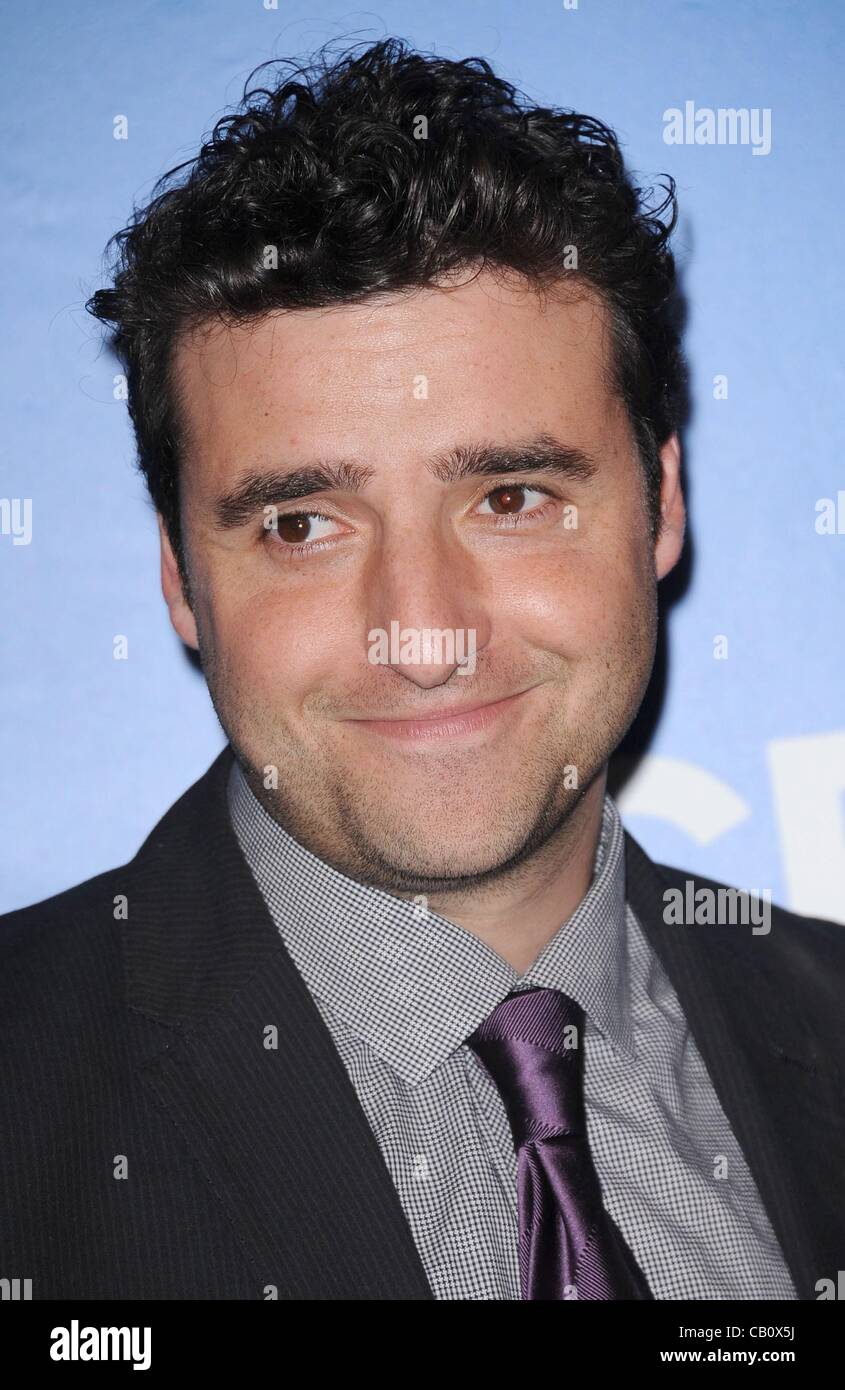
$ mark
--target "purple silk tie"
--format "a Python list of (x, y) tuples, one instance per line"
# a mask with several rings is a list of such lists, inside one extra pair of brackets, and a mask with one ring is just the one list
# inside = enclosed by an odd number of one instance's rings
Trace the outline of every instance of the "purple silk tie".
[(624, 1239), (603, 1206), (600, 1185), (588, 1144), (583, 1089), (583, 1009), (557, 989), (535, 988), (510, 993), (466, 1040), (489, 1072), (500, 1093), (510, 1122), (518, 1161), (519, 1267), (523, 1299), (587, 1300), (652, 1299), (651, 1292)]

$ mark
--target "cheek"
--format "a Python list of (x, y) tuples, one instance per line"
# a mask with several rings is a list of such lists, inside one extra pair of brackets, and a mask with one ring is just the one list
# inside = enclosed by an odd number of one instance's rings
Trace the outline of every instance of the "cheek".
[(211, 617), (214, 644), (221, 663), (223, 681), (230, 687), (261, 694), (263, 705), (295, 705), (310, 691), (321, 686), (332, 671), (336, 671), (341, 660), (340, 647), (346, 655), (351, 639), (351, 628), (335, 604), (329, 604), (313, 592), (296, 594), (279, 585), (252, 591), (233, 600), (228, 593), (211, 604)]
[(507, 613), (522, 637), (530, 643), (572, 658), (598, 659), (602, 653), (626, 645), (643, 629), (644, 607), (648, 602), (648, 577), (636, 549), (623, 544), (600, 552), (572, 549), (565, 555), (546, 554), (541, 560), (499, 579), (499, 613)]

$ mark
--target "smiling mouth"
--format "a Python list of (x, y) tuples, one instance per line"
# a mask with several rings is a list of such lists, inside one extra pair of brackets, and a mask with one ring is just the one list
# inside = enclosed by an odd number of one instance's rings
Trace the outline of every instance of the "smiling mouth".
[(520, 702), (529, 691), (525, 690), (496, 701), (459, 710), (450, 710), (426, 717), (382, 719), (350, 719), (345, 722), (362, 730), (390, 738), (428, 741), (459, 737), (485, 730), (494, 726)]

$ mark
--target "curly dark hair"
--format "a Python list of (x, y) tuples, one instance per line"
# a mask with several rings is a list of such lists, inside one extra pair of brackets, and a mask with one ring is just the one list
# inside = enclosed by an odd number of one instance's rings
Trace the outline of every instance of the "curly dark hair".
[[(173, 546), (189, 594), (179, 510), (180, 402), (169, 370), (179, 336), (213, 317), (238, 324), (278, 308), (320, 307), (442, 282), (465, 268), (518, 271), (539, 289), (576, 277), (596, 291), (609, 309), (613, 340), (612, 387), (625, 403), (638, 449), (653, 532), (659, 528), (660, 446), (678, 426), (686, 373), (675, 321), (675, 265), (668, 243), (678, 217), (674, 182), (668, 174), (657, 207), (627, 174), (615, 133), (600, 121), (573, 111), (532, 105), (480, 57), (455, 61), (413, 51), (401, 39), (387, 38), (356, 54), (354, 46), (333, 59), (324, 49), (305, 66), (277, 58), (252, 70), (237, 112), (219, 120), (197, 156), (162, 175), (150, 200), (106, 245), (117, 250), (109, 287), (95, 291), (85, 309), (113, 329), (112, 344), (123, 366), (141, 470)], [(256, 74), (280, 62), (283, 70), (272, 87), (249, 87)]]

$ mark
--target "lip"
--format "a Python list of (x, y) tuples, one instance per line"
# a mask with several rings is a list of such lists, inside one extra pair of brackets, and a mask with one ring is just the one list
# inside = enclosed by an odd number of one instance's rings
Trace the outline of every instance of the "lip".
[(461, 737), (487, 729), (498, 723), (529, 691), (525, 690), (499, 700), (461, 710), (451, 710), (443, 714), (421, 718), (382, 720), (356, 719), (345, 721), (363, 729), (389, 738), (422, 741), (436, 740)]

